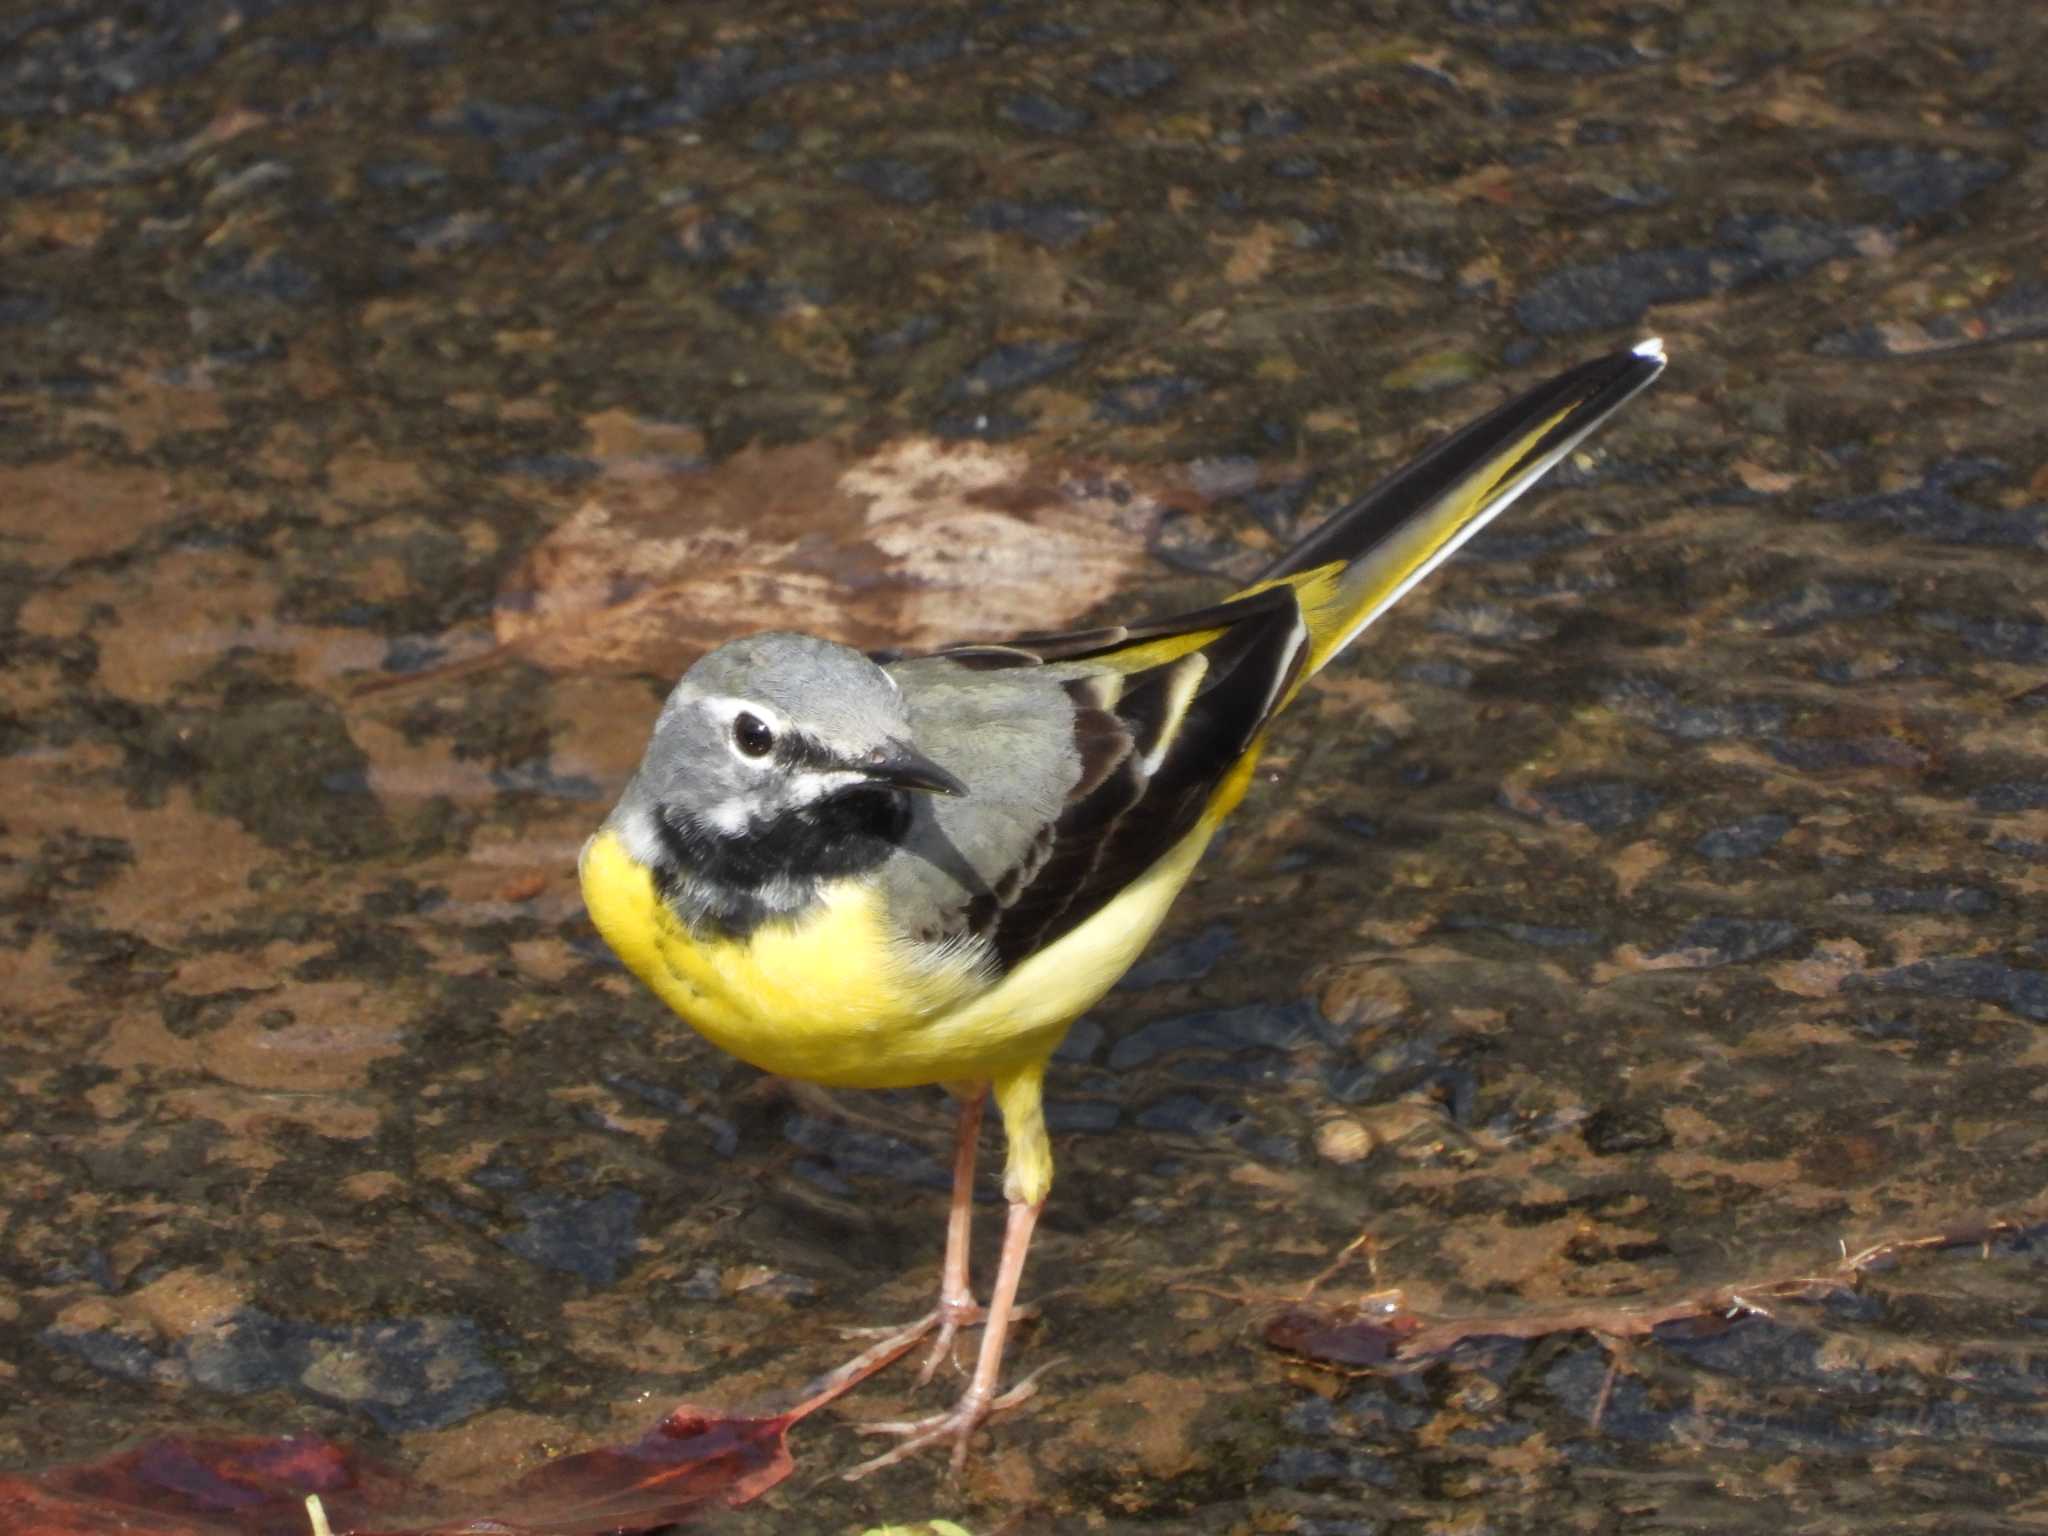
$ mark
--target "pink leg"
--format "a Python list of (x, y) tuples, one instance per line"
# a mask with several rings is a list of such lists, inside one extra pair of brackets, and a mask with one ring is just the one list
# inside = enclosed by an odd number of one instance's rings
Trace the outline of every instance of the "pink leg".
[(948, 1357), (959, 1328), (980, 1321), (982, 1313), (972, 1297), (969, 1274), (969, 1258), (974, 1192), (973, 1185), (978, 1136), (986, 1100), (986, 1087), (978, 1085), (961, 1103), (957, 1122), (952, 1194), (938, 1313), (938, 1336), (918, 1375), (919, 1385), (928, 1384), (942, 1360)]
[(864, 1431), (906, 1436), (901, 1446), (844, 1474), (851, 1481), (901, 1461), (927, 1446), (953, 1438), (952, 1467), (956, 1475), (964, 1466), (971, 1434), (992, 1413), (1024, 1401), (1035, 1389), (1035, 1374), (999, 1397), (996, 1393), (1009, 1325), (1015, 1313), (1015, 1301), (1030, 1241), (1044, 1203), (1012, 1202), (1009, 1211), (1001, 1259), (987, 1314), (980, 1351), (970, 1384), (952, 1410), (923, 1420), (862, 1424)]
[(935, 1309), (908, 1325), (842, 1329), (851, 1336), (880, 1338), (898, 1354), (935, 1329), (938, 1335), (919, 1372), (918, 1384), (928, 1383), (950, 1351), (959, 1329), (982, 1322), (983, 1310), (975, 1303), (970, 1286), (969, 1269), (974, 1177), (978, 1137), (987, 1098), (986, 1084), (974, 1084), (962, 1091), (957, 1121), (952, 1193), (939, 1304)]

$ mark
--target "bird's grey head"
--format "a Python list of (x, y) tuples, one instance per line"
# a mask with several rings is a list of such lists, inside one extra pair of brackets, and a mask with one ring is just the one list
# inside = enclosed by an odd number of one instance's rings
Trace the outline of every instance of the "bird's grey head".
[(663, 705), (642, 762), (609, 820), (632, 852), (685, 907), (724, 904), (786, 913), (810, 898), (820, 880), (877, 861), (901, 837), (912, 792), (964, 794), (968, 787), (915, 749), (904, 697), (884, 669), (852, 649), (806, 635), (767, 633), (732, 642), (705, 655), (688, 670)]

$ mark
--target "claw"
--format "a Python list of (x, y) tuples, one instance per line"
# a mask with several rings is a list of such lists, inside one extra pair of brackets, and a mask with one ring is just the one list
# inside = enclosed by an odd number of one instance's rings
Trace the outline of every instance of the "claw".
[(867, 1338), (878, 1339), (903, 1337), (915, 1341), (940, 1323), (942, 1317), (938, 1308), (926, 1315), (907, 1324), (898, 1324), (863, 1326), (837, 1325), (831, 1330), (840, 1336), (848, 1339)]
[(975, 1430), (991, 1415), (1017, 1407), (1036, 1394), (1039, 1378), (1061, 1360), (1054, 1360), (1041, 1365), (1005, 1392), (989, 1400), (979, 1400), (972, 1386), (950, 1410), (921, 1419), (867, 1422), (854, 1426), (863, 1433), (902, 1436), (902, 1444), (841, 1474), (845, 1481), (859, 1481), (872, 1473), (897, 1464), (950, 1437), (954, 1442), (950, 1460), (951, 1475), (957, 1478), (965, 1466), (970, 1440)]
[(935, 1375), (941, 1361), (949, 1358), (959, 1329), (964, 1324), (972, 1326), (985, 1318), (985, 1309), (975, 1305), (963, 1316), (948, 1309), (942, 1309), (944, 1314), (938, 1325), (937, 1337), (918, 1370), (916, 1381), (919, 1386), (927, 1385)]
[[(957, 1306), (947, 1301), (935, 1316), (938, 1323), (938, 1337), (922, 1363), (916, 1379), (919, 1386), (929, 1385), (942, 1362), (950, 1358), (953, 1345), (960, 1330), (982, 1325), (987, 1320), (988, 1308), (971, 1303)], [(1014, 1307), (1009, 1315), (1012, 1321), (1037, 1319), (1038, 1311), (1036, 1304)]]

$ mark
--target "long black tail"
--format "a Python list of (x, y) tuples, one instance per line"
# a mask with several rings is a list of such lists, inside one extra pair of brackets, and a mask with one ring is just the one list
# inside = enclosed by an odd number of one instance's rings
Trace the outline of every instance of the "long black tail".
[(1263, 574), (1247, 593), (1284, 582), (1297, 588), (1313, 640), (1306, 672), (1311, 674), (1505, 508), (1663, 370), (1666, 360), (1660, 342), (1652, 340), (1580, 365), (1515, 398), (1446, 437), (1331, 517)]

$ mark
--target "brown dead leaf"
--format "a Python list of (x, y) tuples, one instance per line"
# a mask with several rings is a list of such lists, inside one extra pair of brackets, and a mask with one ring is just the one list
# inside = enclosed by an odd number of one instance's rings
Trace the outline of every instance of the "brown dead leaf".
[(820, 634), (863, 648), (916, 648), (1070, 625), (1124, 586), (1143, 565), (1149, 542), (1173, 505), (1188, 506), (1199, 498), (1166, 480), (1098, 466), (1038, 463), (1017, 447), (907, 437), (859, 458), (828, 442), (744, 451), (709, 473), (654, 472), (636, 455), (629, 474), (606, 474), (588, 500), (512, 573), (499, 597), (496, 638), (539, 664), (562, 670), (612, 669), (673, 675), (699, 652), (738, 634), (777, 628)]

